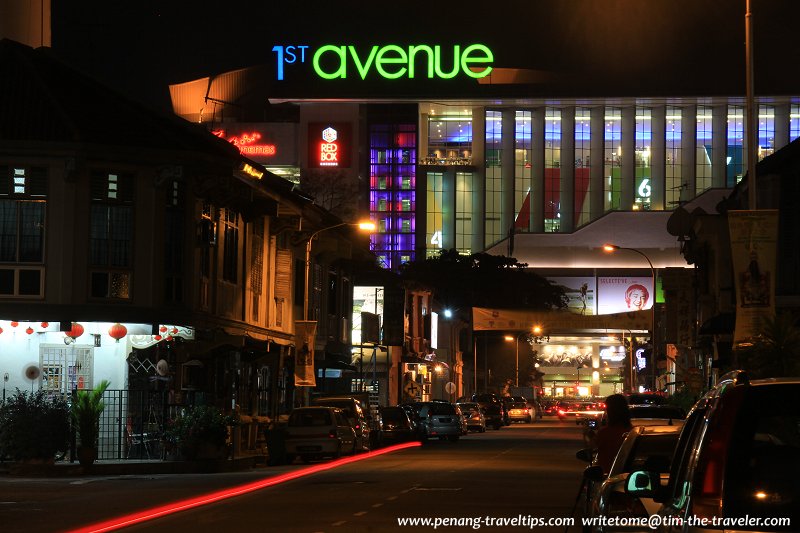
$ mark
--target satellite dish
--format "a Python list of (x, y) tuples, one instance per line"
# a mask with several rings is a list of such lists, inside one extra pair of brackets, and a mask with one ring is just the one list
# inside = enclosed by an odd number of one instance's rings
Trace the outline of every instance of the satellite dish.
[(167, 376), (169, 371), (169, 366), (167, 361), (163, 359), (162, 359), (157, 362), (156, 369), (156, 373), (160, 376)]
[(36, 365), (29, 365), (24, 372), (26, 378), (32, 381), (39, 378), (41, 372), (40, 368)]

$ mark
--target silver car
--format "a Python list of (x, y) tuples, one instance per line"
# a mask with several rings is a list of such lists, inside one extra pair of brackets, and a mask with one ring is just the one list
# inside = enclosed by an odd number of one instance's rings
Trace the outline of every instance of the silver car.
[(430, 402), (422, 402), (419, 414), (423, 422), (423, 426), (425, 430), (425, 439), (437, 437), (442, 440), (447, 439), (451, 441), (457, 441), (462, 433), (462, 420), (461, 415), (457, 407), (449, 402), (437, 401)]

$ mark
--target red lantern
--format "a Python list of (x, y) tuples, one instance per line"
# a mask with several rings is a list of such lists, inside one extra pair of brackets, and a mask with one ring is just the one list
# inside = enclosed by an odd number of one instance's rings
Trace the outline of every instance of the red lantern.
[(160, 341), (162, 340), (162, 336), (160, 335), (155, 335), (153, 340)]
[(127, 328), (119, 323), (117, 323), (109, 328), (108, 332), (110, 336), (116, 340), (116, 343), (127, 334)]
[(66, 335), (74, 340), (79, 337), (84, 333), (84, 328), (81, 324), (73, 322), (70, 331), (66, 332)]
[(171, 332), (173, 335), (178, 333), (178, 331), (179, 331), (177, 327), (173, 327)]
[(170, 335), (169, 334), (166, 338), (166, 341), (172, 341), (173, 339), (174, 338)]
[(20, 324), (16, 321), (13, 321), (9, 324), (13, 327), (16, 327)]
[(49, 327), (49, 322), (42, 322), (41, 325), (42, 328), (45, 329)]
[(0, 326), (0, 334), (4, 333), (3, 332), (3, 330)]
[(162, 325), (159, 329), (161, 333), (166, 333), (168, 328), (167, 327)]
[(25, 330), (28, 335), (30, 335), (34, 332), (33, 328), (29, 326), (29, 327)]

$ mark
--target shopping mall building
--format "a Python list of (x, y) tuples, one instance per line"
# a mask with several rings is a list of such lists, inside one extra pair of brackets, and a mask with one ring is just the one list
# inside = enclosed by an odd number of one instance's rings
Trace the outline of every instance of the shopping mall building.
[[(696, 334), (707, 313), (694, 297), (692, 269), (681, 254), (682, 230), (667, 224), (676, 207), (711, 213), (747, 171), (744, 13), (721, 15), (715, 26), (735, 21), (719, 30), (656, 3), (635, 13), (660, 22), (610, 28), (604, 23), (621, 5), (601, 7), (602, 2), (581, 2), (586, 12), (566, 24), (564, 5), (548, 10), (525, 7), (533, 32), (525, 39), (510, 39), (521, 22), (508, 20), (508, 28), (487, 27), (474, 31), (438, 36), (421, 28), (422, 38), (376, 32), (321, 38), (310, 32), (287, 41), (264, 43), (263, 63), (170, 85), (174, 112), (190, 121), (201, 122), (276, 173), (318, 192), (334, 203), (325, 207), (368, 213), (377, 224), (371, 247), (387, 270), (453, 248), (464, 254), (483, 252), (511, 256), (569, 289), (570, 307), (579, 315), (603, 315), (640, 309), (653, 310), (639, 341), (649, 338), (655, 320), (658, 369), (642, 358), (639, 370), (669, 381), (674, 359), (685, 368), (701, 366), (712, 355), (702, 350)], [(795, 55), (797, 46), (772, 50), (782, 35), (763, 19), (755, 28), (761, 54), (756, 56), (757, 158), (763, 158), (800, 136), (800, 85), (797, 72), (782, 70), (781, 54)], [(566, 390), (577, 380), (588, 390), (590, 375), (575, 373), (577, 361), (596, 368), (621, 366), (618, 354), (604, 361), (600, 354), (620, 351), (620, 336), (636, 336), (629, 326), (606, 321), (601, 326), (565, 324), (553, 332), (547, 349), (559, 356), (552, 388)], [(594, 376), (592, 392), (616, 391), (620, 371), (612, 377)], [(640, 306), (630, 302), (630, 288), (639, 285), (643, 294)], [(611, 254), (602, 251), (606, 242), (624, 248)], [(518, 320), (509, 329), (531, 326)]]

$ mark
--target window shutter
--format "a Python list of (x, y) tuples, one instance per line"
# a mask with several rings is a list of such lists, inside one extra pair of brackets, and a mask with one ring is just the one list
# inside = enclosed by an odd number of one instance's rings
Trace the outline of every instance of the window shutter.
[(291, 283), (292, 257), (290, 250), (284, 250), (278, 249), (276, 255), (276, 270), (275, 293), (275, 298), (282, 299), (288, 301), (290, 299)]

